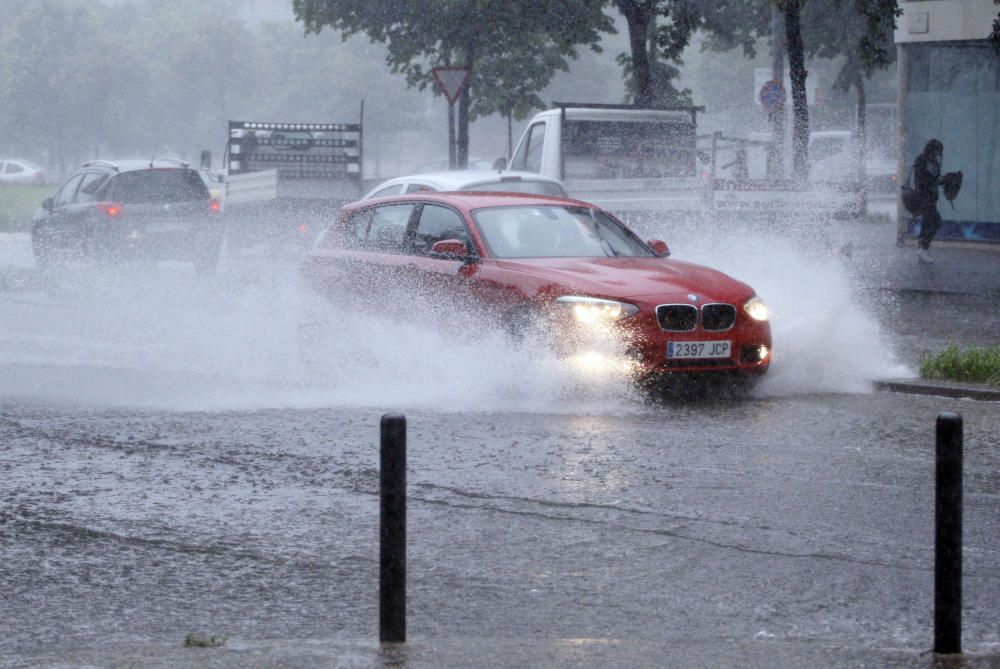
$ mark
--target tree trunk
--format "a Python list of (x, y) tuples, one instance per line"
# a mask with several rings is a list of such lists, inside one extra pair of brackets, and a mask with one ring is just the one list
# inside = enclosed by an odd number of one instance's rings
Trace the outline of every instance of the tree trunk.
[(857, 177), (860, 189), (859, 194), (862, 214), (867, 214), (867, 184), (866, 165), (868, 152), (866, 128), (866, 93), (861, 70), (859, 66), (854, 73), (854, 83), (857, 93), (857, 119), (856, 124), (857, 146)]
[(634, 92), (634, 101), (637, 106), (649, 106), (653, 100), (651, 69), (648, 50), (648, 39), (652, 15), (650, 11), (642, 7), (634, 0), (616, 0), (617, 6), (626, 19), (628, 25)]
[(807, 72), (805, 68), (804, 48), (801, 31), (800, 14), (801, 0), (784, 0), (784, 11), (786, 42), (792, 91), (793, 113), (792, 157), (793, 161), (793, 173), (798, 180), (805, 181), (809, 179), (808, 150), (809, 128), (806, 88)]
[[(786, 108), (784, 103), (779, 110), (769, 114), (769, 120), (771, 127), (771, 144), (768, 151), (767, 160), (767, 178), (774, 181), (785, 177), (785, 148)], [(771, 22), (772, 38), (772, 80), (784, 83), (784, 64), (785, 52), (784, 27), (781, 11), (776, 7), (772, 7), (772, 18)]]
[(469, 153), (469, 122), (470, 100), (470, 85), (474, 63), (474, 51), (472, 47), (467, 47), (465, 51), (465, 66), (468, 71), (468, 77), (466, 85), (461, 92), (459, 100), (458, 121), (457, 153), (456, 160), (458, 169), (467, 169)]

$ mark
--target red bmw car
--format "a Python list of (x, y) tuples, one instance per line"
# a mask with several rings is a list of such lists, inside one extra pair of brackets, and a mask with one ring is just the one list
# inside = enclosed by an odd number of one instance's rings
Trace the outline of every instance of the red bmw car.
[(421, 294), (433, 295), (433, 303), (477, 315), (473, 322), (518, 333), (531, 323), (546, 334), (562, 354), (582, 353), (596, 338), (612, 336), (618, 344), (617, 350), (640, 382), (709, 376), (751, 381), (766, 373), (771, 359), (771, 334), (766, 305), (750, 286), (708, 267), (669, 258), (668, 246), (660, 240), (643, 241), (615, 217), (593, 205), (572, 199), (519, 194), (461, 192), (416, 194), (358, 202), (342, 208), (335, 223), (322, 233), (305, 259), (301, 271), (309, 284), (332, 299), (365, 305), (391, 314)]

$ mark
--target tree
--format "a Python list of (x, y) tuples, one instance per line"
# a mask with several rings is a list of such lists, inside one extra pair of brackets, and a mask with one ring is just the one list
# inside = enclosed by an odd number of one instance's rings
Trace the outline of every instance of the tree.
[(857, 167), (860, 181), (864, 175), (864, 157), (866, 150), (865, 108), (866, 102), (866, 82), (877, 70), (886, 68), (896, 60), (893, 36), (896, 19), (901, 13), (897, 0), (836, 0), (831, 3), (807, 3), (803, 13), (803, 27), (807, 51), (810, 56), (832, 59), (841, 57), (842, 63), (832, 87), (839, 90), (847, 90), (853, 87), (857, 94), (856, 117), (857, 121), (858, 159)]
[[(117, 90), (116, 83), (128, 77), (131, 64), (127, 58), (123, 59), (112, 36), (101, 30), (107, 8), (80, 0), (56, 3), (51, 0), (42, 0), (34, 3), (25, 3), (6, 17), (0, 47), (4, 54), (0, 74), (4, 102), (3, 135), (22, 148), (44, 147), (50, 167), (61, 173), (69, 162), (76, 162), (87, 153), (88, 147), (103, 142), (103, 129), (115, 115), (117, 104), (110, 91)], [(67, 113), (85, 108), (86, 114)]]
[(470, 69), (470, 79), (460, 98), (458, 120), (458, 162), (464, 168), (468, 157), (468, 124), (471, 116), (496, 112), (523, 113), (538, 101), (530, 97), (548, 82), (556, 70), (565, 68), (567, 58), (575, 58), (577, 46), (586, 45), (596, 49), (601, 32), (613, 30), (610, 19), (602, 13), (603, 0), (554, 0), (542, 3), (531, 0), (441, 0), (417, 3), (401, 3), (394, 0), (292, 0), (296, 18), (304, 23), (306, 33), (319, 33), (326, 25), (338, 31), (345, 37), (363, 32), (373, 41), (386, 43), (388, 50), (387, 63), (393, 71), (403, 73), (410, 85), (422, 90), (433, 83), (432, 69), (436, 66), (457, 65)]
[(791, 94), (793, 106), (792, 151), (793, 174), (797, 180), (808, 180), (809, 169), (808, 156), (809, 120), (806, 90), (807, 71), (805, 67), (805, 48), (802, 35), (801, 11), (804, 0), (775, 0), (783, 14), (785, 33), (785, 41), (789, 67), (789, 75), (792, 90)]
[(753, 44), (763, 24), (759, 3), (742, 0), (611, 0), (625, 19), (628, 27), (630, 52), (617, 57), (628, 79), (629, 98), (638, 106), (671, 106), (690, 103), (690, 91), (680, 91), (671, 82), (678, 77), (682, 53), (688, 47), (695, 32), (701, 31), (712, 36), (713, 43), (718, 49), (742, 46), (745, 53), (753, 54)]

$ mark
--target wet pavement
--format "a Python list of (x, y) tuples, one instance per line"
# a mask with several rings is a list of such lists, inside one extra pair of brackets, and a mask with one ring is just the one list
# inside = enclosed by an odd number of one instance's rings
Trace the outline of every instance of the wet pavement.
[[(664, 657), (684, 666), (931, 666), (933, 567), (933, 418), (941, 410), (960, 410), (966, 419), (965, 649), (986, 666), (998, 666), (1000, 581), (1000, 415), (988, 404), (886, 394), (851, 394), (641, 409), (610, 415), (409, 412), (408, 649), (394, 653), (377, 647), (377, 410), (284, 410), (207, 413), (0, 405), (4, 503), (0, 536), (0, 585), (6, 597), (0, 651), (5, 666), (135, 666), (155, 655), (162, 666), (305, 666), (318, 662), (337, 666), (664, 666)], [(184, 649), (188, 634), (227, 637), (222, 648)]]
[[(588, 402), (557, 388), (523, 397), (509, 388), (533, 370), (493, 368), (484, 357), (466, 360), (453, 340), (447, 366), (426, 365), (411, 380), (396, 354), (398, 337), (385, 348), (359, 349), (389, 359), (387, 370), (360, 366), (348, 389), (304, 387), (292, 373), (290, 288), (251, 260), (228, 265), (217, 282), (202, 287), (182, 268), (161, 268), (153, 283), (139, 275), (83, 276), (37, 284), (23, 246), (0, 252), (19, 281), (3, 295), (0, 394), (0, 666), (575, 667), (581, 666), (804, 667), (1000, 667), (1000, 415), (994, 403), (870, 392), (868, 369), (891, 369), (945, 343), (995, 343), (993, 296), (1000, 273), (1000, 254), (982, 255), (972, 270), (962, 249), (936, 248), (935, 291), (911, 248), (898, 248), (888, 223), (832, 227), (804, 263), (765, 238), (758, 256), (721, 255), (717, 241), (674, 236), (677, 254), (720, 258), (755, 277), (790, 325), (779, 331), (787, 357), (768, 393), (742, 402), (648, 405), (612, 396)], [(933, 422), (943, 410), (961, 412), (966, 423), (964, 658), (945, 664), (931, 654), (933, 597)], [(381, 412), (404, 410), (410, 424), (408, 642), (400, 647), (377, 644), (377, 426)], [(809, 276), (822, 290), (778, 290), (807, 269), (827, 264), (830, 270)], [(188, 634), (226, 638), (218, 648), (184, 648)], [(810, 356), (806, 350), (826, 341), (835, 355)], [(805, 304), (816, 294), (834, 305), (832, 310)], [(474, 363), (478, 377), (460, 373)]]

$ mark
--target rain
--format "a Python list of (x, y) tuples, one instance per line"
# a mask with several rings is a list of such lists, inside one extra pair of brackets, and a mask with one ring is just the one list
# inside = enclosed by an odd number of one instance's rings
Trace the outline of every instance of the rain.
[[(803, 2), (799, 0), (357, 3), (344, 0), (0, 1), (0, 455), (0, 667), (129, 666), (572, 667), (624, 666), (933, 667), (944, 661), (935, 608), (935, 420), (956, 412), (964, 423), (961, 667), (1000, 667), (1000, 369), (984, 382), (932, 376), (928, 362), (948, 349), (994, 352), (1000, 343), (1000, 156), (1000, 9), (989, 0)], [(406, 641), (380, 639), (380, 417), (406, 415)], [(576, 229), (600, 251), (541, 251), (528, 245), (528, 214)], [(935, 202), (908, 212), (899, 186), (914, 185), (920, 158), (936, 161)], [(420, 237), (443, 210), (459, 225)], [(696, 316), (690, 327), (667, 322), (670, 307)], [(711, 325), (712, 307), (734, 314), (728, 324)], [(490, 233), (487, 211), (511, 222)], [(567, 231), (544, 243), (568, 245)]]

